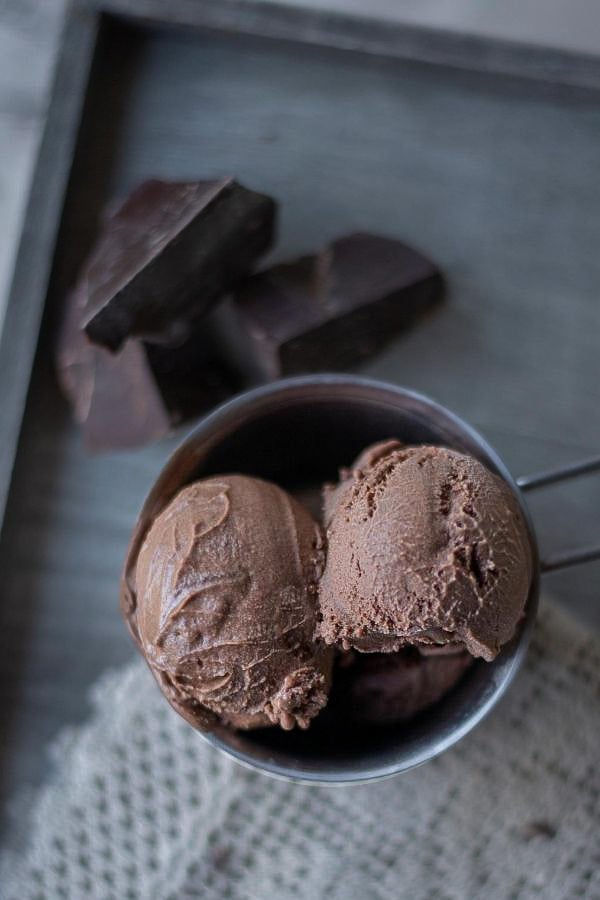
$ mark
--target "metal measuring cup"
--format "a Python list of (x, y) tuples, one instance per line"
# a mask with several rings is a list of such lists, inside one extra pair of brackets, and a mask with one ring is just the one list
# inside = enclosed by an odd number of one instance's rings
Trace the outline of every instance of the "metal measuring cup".
[(447, 409), (424, 396), (393, 385), (352, 376), (314, 375), (284, 380), (243, 393), (215, 410), (194, 429), (167, 463), (144, 504), (130, 547), (130, 558), (140, 544), (151, 522), (182, 486), (198, 478), (226, 472), (246, 473), (274, 481), (292, 492), (336, 479), (339, 466), (349, 463), (368, 445), (394, 436), (408, 444), (436, 443), (474, 456), (508, 483), (521, 508), (527, 525), (534, 564), (532, 580), (524, 614), (514, 636), (491, 664), (477, 660), (453, 689), (434, 706), (410, 722), (384, 728), (352, 728), (326, 708), (305, 732), (285, 732), (275, 728), (239, 733), (223, 726), (201, 737), (241, 763), (271, 775), (305, 783), (348, 784), (386, 778), (422, 764), (455, 744), (486, 716), (506, 690), (522, 664), (536, 619), (540, 574), (600, 557), (600, 545), (580, 549), (540, 561), (536, 536), (523, 496), (524, 492), (600, 468), (600, 458), (515, 480), (495, 451), (477, 431)]

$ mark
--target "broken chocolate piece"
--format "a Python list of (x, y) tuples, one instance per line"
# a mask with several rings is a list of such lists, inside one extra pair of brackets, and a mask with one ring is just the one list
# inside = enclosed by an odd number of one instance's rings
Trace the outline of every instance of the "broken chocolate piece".
[(90, 342), (78, 325), (86, 302), (86, 286), (83, 280), (68, 298), (67, 312), (59, 338), (57, 358), (58, 376), (64, 391), (73, 406), (75, 418), (82, 426), (86, 448), (95, 452), (132, 448), (160, 439), (185, 418), (202, 412), (229, 396), (238, 387), (222, 363), (213, 356), (208, 346), (209, 340), (204, 327), (196, 329), (181, 346), (173, 347), (160, 347), (129, 340), (115, 354)]
[(276, 206), (272, 199), (243, 187), (230, 177), (218, 181), (170, 182), (155, 180), (144, 182), (106, 219), (105, 227), (86, 267), (87, 303), (81, 323), (91, 341), (116, 352), (128, 338), (141, 338), (153, 342), (180, 343), (187, 338), (192, 322), (208, 310), (212, 304), (252, 269), (258, 257), (270, 247), (274, 235)]
[(441, 299), (443, 286), (442, 274), (434, 264), (415, 250), (397, 240), (368, 234), (357, 233), (334, 241), (315, 256), (306, 256), (292, 262), (275, 266), (251, 277), (240, 286), (235, 297), (234, 306), (241, 329), (248, 341), (253, 374), (268, 380), (295, 373), (345, 368), (380, 348), (400, 330)]

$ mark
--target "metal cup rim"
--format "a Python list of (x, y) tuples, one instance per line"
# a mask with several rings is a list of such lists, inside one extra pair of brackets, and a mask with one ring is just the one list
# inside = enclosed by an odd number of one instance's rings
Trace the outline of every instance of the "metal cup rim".
[(382, 381), (353, 375), (317, 374), (287, 378), (248, 390), (225, 402), (197, 424), (187, 435), (168, 459), (144, 504), (140, 518), (152, 519), (156, 514), (159, 502), (164, 506), (165, 488), (171, 471), (189, 451), (190, 447), (202, 441), (204, 445), (224, 430), (239, 427), (277, 401), (299, 404), (327, 398), (327, 392), (346, 391), (350, 399), (357, 399), (357, 392), (374, 403), (396, 400), (410, 403), (449, 424), (468, 439), (507, 483), (515, 495), (525, 518), (530, 537), (534, 566), (534, 574), (524, 616), (514, 637), (501, 651), (497, 660), (502, 659), (502, 674), (486, 701), (474, 708), (450, 734), (436, 740), (434, 734), (423, 752), (387, 765), (370, 767), (350, 774), (332, 769), (321, 772), (266, 759), (260, 760), (235, 746), (235, 732), (222, 728), (215, 732), (199, 733), (202, 739), (248, 768), (282, 780), (311, 785), (337, 785), (362, 784), (385, 779), (417, 767), (434, 758), (453, 746), (479, 724), (504, 695), (522, 665), (532, 633), (537, 612), (539, 585), (539, 555), (533, 524), (519, 487), (498, 453), (476, 429), (452, 411), (422, 393)]

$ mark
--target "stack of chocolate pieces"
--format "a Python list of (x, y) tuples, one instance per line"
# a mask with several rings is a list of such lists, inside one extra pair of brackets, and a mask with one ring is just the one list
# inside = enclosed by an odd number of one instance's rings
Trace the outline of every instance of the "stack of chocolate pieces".
[[(96, 451), (138, 446), (162, 437), (180, 422), (204, 412), (250, 381), (272, 380), (284, 375), (348, 367), (376, 350), (441, 298), (443, 282), (438, 268), (415, 250), (394, 239), (358, 233), (334, 241), (315, 254), (252, 274), (260, 259), (274, 244), (277, 205), (271, 198), (245, 188), (230, 177), (215, 181), (179, 183), (154, 180), (141, 184), (103, 222), (94, 247), (69, 297), (58, 346), (59, 379), (83, 428), (86, 447)], [(229, 295), (233, 315), (217, 340), (208, 318), (211, 309)]]

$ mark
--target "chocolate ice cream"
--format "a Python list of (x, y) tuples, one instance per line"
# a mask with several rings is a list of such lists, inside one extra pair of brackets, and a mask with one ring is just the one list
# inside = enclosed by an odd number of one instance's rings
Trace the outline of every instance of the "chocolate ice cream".
[(341, 485), (325, 492), (325, 517), (329, 554), (320, 586), (320, 620), (316, 632), (325, 642), (372, 652), (396, 650), (408, 644), (423, 645), (455, 644), (490, 662), (513, 635), (524, 610), (532, 575), (532, 557), (525, 523), (511, 488), (474, 458), (440, 447), (428, 446), (404, 447), (393, 441), (370, 448), (359, 457), (352, 470), (342, 473)]
[(466, 651), (424, 655), (415, 648), (408, 647), (393, 653), (359, 653), (351, 651), (340, 655), (334, 674), (334, 685), (330, 702), (344, 722), (360, 725), (391, 725), (406, 721), (437, 702), (451, 690), (474, 661), (472, 656)]
[(304, 728), (327, 702), (332, 653), (314, 643), (316, 588), (325, 558), (321, 530), (306, 510), (278, 486), (252, 477), (225, 475), (196, 482), (182, 489), (153, 522), (136, 557), (127, 561), (122, 603), (130, 628), (167, 699), (193, 726), (209, 730), (219, 722), (243, 729), (278, 723), (283, 729)]

